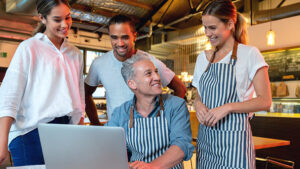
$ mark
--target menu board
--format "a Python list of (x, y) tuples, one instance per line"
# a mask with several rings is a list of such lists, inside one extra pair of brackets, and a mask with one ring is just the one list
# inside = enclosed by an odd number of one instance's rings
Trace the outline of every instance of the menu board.
[(262, 55), (263, 55), (266, 62), (268, 63), (269, 67), (269, 73), (270, 81), (294, 80), (300, 80), (300, 48), (295, 48), (291, 49), (281, 50), (269, 52), (263, 52)]

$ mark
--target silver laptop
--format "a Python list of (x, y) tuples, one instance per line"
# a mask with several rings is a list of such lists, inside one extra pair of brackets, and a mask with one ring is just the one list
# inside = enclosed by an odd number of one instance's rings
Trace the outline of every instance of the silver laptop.
[(124, 131), (122, 127), (111, 127), (89, 126), (70, 125), (54, 124), (40, 124), (38, 127), (43, 153), (45, 161), (46, 169), (128, 169), (127, 155)]

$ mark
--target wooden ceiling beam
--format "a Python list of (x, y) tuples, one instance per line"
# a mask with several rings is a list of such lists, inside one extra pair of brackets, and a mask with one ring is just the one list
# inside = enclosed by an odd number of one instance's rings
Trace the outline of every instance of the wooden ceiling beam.
[(148, 21), (152, 21), (152, 17), (161, 9), (168, 0), (163, 0), (156, 8), (149, 13), (147, 17), (142, 20), (141, 23), (138, 24), (137, 29), (138, 30), (140, 30)]
[(150, 11), (154, 8), (152, 6), (144, 3), (139, 2), (135, 0), (114, 0), (120, 2), (121, 2), (125, 4), (137, 7), (143, 8)]

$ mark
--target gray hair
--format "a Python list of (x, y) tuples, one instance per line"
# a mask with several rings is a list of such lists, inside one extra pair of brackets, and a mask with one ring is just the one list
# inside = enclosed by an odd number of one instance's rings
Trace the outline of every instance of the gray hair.
[(134, 67), (133, 66), (136, 62), (144, 60), (148, 60), (151, 61), (149, 57), (147, 55), (139, 53), (140, 54), (137, 54), (133, 55), (133, 56), (122, 63), (121, 73), (126, 84), (127, 84), (128, 80), (132, 79), (134, 77), (135, 73)]

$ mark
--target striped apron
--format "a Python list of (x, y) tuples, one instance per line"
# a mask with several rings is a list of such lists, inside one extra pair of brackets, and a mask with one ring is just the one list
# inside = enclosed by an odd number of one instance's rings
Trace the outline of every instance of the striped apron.
[[(130, 149), (132, 153), (130, 160), (130, 162), (139, 161), (143, 161), (148, 163), (159, 157), (163, 155), (165, 151), (169, 148), (170, 144), (169, 143), (169, 137), (168, 124), (167, 120), (164, 115), (164, 108), (161, 95), (159, 101), (160, 105), (160, 109), (156, 117), (139, 118), (133, 119), (134, 112), (133, 110), (133, 106), (131, 106), (130, 111), (130, 120), (128, 124), (128, 131), (126, 135), (126, 141), (128, 149)], [(172, 168), (174, 169), (182, 169), (183, 167), (182, 163), (179, 164)]]
[[(251, 126), (250, 126), (248, 113), (230, 113), (219, 121), (214, 127), (210, 127), (200, 124), (197, 141), (197, 169), (255, 169), (255, 155), (252, 137)], [(239, 102), (236, 90), (235, 70), (236, 58), (237, 44), (236, 42), (229, 64), (223, 63), (212, 63), (205, 73), (201, 77), (199, 83), (199, 90), (202, 103), (211, 109), (221, 106), (227, 103)]]

